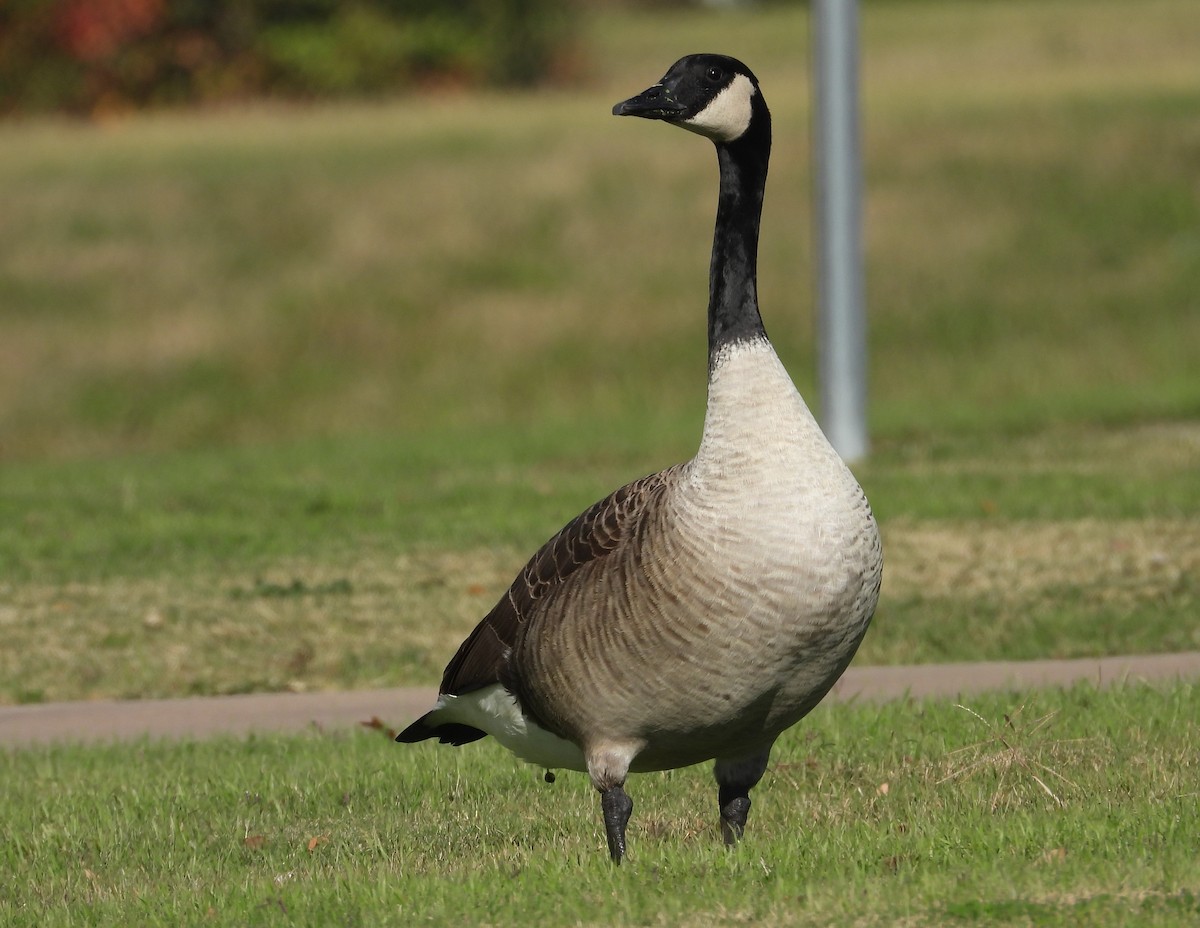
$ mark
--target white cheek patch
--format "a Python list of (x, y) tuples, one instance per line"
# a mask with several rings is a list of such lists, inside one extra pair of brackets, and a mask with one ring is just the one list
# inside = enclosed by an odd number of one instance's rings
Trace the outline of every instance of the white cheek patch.
[(752, 99), (757, 91), (748, 77), (738, 74), (706, 107), (694, 116), (679, 123), (684, 127), (717, 141), (732, 142), (745, 133), (750, 124), (752, 116)]

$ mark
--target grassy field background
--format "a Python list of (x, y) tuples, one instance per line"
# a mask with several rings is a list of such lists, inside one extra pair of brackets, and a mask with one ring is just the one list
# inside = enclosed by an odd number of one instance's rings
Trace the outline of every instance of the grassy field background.
[[(708, 49), (740, 55), (757, 71), (777, 121), (760, 265), (764, 318), (780, 353), (813, 406), (806, 12), (775, 5), (746, 13), (605, 11), (589, 25), (583, 85), (529, 96), (447, 95), (370, 104), (151, 114), (93, 126), (48, 120), (0, 125), (0, 703), (434, 683), (453, 648), (543, 538), (605, 491), (693, 453), (703, 413), (705, 285), (716, 176), (711, 150), (688, 134), (609, 116), (611, 104), (653, 82), (680, 53)], [(401, 924), (1194, 925), (1198, 911), (1197, 688), (1182, 684), (922, 703), (822, 707), (781, 742), (738, 853), (718, 847), (710, 773), (700, 768), (636, 779), (629, 865), (608, 866), (594, 795), (579, 776), (547, 788), (493, 745), (403, 750), (372, 731), (118, 747), (59, 746), (0, 751), (0, 922), (7, 924)], [(1200, 648), (1200, 42), (1192, 0), (1048, 2), (912, 2), (863, 5), (864, 126), (874, 454), (856, 468), (880, 517), (888, 559), (883, 598), (859, 661), (894, 662), (1076, 656)]]
[(397, 746), (374, 731), (177, 744), (149, 743), (111, 747), (44, 747), (0, 754), (6, 793), (6, 840), (0, 844), (0, 917), (6, 925), (522, 925), (853, 925), (1190, 926), (1200, 913), (1200, 805), (1197, 801), (1197, 690), (1182, 685), (1162, 691), (1141, 687), (973, 698), (964, 708), (947, 702), (823, 706), (780, 741), (767, 777), (756, 791), (746, 839), (734, 853), (720, 846), (712, 775), (703, 767), (633, 778), (629, 857), (619, 869), (608, 862), (596, 793), (581, 775), (564, 775), (550, 787), (490, 741), (462, 749)]
[[(706, 275), (716, 173), (711, 150), (691, 135), (609, 116), (610, 103), (652, 82), (682, 50), (719, 47), (752, 63), (775, 113), (776, 144), (764, 220), (761, 293), (768, 331), (813, 406), (806, 12), (775, 6), (751, 13), (607, 12), (590, 24), (585, 85), (527, 96), (443, 95), (372, 104), (153, 114), (100, 125), (40, 121), (0, 125), (0, 625), (0, 702), (427, 683), (529, 553), (575, 512), (615, 486), (692, 454), (703, 414)], [(1121, 3), (867, 4), (862, 22), (873, 456), (857, 468), (882, 522), (889, 557), (882, 606), (860, 660), (886, 662), (1080, 655), (1195, 648), (1200, 533), (1200, 188), (1200, 44), (1185, 0), (1150, 0), (1131, 25)]]
[[(812, 370), (806, 12), (786, 7), (735, 16), (678, 13), (607, 15), (592, 29), (587, 86), (532, 96), (434, 96), (387, 104), (149, 116), (101, 126), (41, 122), (0, 125), (4, 323), (0, 391), (4, 460), (203, 448), (377, 433), (419, 435), (500, 422), (520, 430), (561, 419), (626, 430), (654, 416), (677, 425), (669, 452), (689, 452), (701, 396), (708, 247), (716, 187), (713, 153), (687, 134), (611, 117), (610, 103), (655, 79), (682, 48), (722, 46), (754, 63), (776, 115), (776, 144), (763, 233), (762, 300), (771, 332), (805, 388)], [(1114, 422), (1194, 414), (1200, 209), (1195, 188), (1197, 57), (1188, 3), (1148, 0), (1131, 28), (1119, 3), (995, 4), (901, 3), (866, 10), (863, 50), (873, 429), (883, 440), (941, 431), (1039, 427), (1073, 419)], [(637, 449), (662, 454), (660, 439)]]
[[(102, 126), (41, 122), (0, 126), (0, 302), (1, 617), (8, 637), (0, 697), (9, 701), (433, 681), (446, 655), (531, 549), (580, 507), (621, 482), (691, 454), (702, 418), (705, 274), (715, 175), (711, 152), (686, 134), (612, 120), (607, 106), (655, 78), (681, 49), (719, 45), (756, 67), (776, 116), (776, 148), (763, 233), (762, 296), (768, 327), (802, 389), (813, 399), (804, 13), (786, 7), (749, 15), (609, 14), (594, 22), (587, 86), (527, 97), (445, 96), (374, 105), (155, 115)], [(874, 455), (859, 471), (883, 523), (890, 553), (884, 603), (862, 659), (881, 661), (1057, 656), (1195, 647), (1200, 453), (1200, 197), (1192, 168), (1200, 148), (1200, 62), (1186, 2), (1149, 2), (1131, 30), (1118, 4), (916, 4), (867, 7), (863, 54)]]

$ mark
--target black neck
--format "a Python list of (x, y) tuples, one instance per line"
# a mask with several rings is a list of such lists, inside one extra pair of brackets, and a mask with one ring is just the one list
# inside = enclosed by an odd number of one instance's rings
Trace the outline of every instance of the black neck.
[(720, 172), (720, 189), (710, 269), (710, 298), (708, 314), (709, 356), (710, 369), (718, 352), (729, 344), (766, 337), (758, 307), (756, 272), (759, 228), (770, 150), (769, 118), (764, 107), (755, 114), (755, 125), (741, 138), (732, 143), (717, 143)]

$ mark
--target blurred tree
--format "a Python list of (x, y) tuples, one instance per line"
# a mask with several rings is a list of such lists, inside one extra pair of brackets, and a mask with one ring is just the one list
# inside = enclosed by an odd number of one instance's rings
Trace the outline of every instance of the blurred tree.
[(177, 105), (268, 94), (303, 98), (390, 93), (434, 82), (527, 86), (555, 77), (574, 37), (575, 4), (543, 0), (356, 0), (348, 3), (332, 0), (9, 0), (0, 10), (0, 113), (54, 110), (90, 114), (146, 105)]

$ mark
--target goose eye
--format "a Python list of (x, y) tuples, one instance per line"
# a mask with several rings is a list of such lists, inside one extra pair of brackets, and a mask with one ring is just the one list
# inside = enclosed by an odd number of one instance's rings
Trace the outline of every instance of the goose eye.
[(721, 69), (713, 65), (712, 67), (708, 68), (705, 74), (705, 78), (711, 83), (715, 84), (720, 82), (723, 76)]

